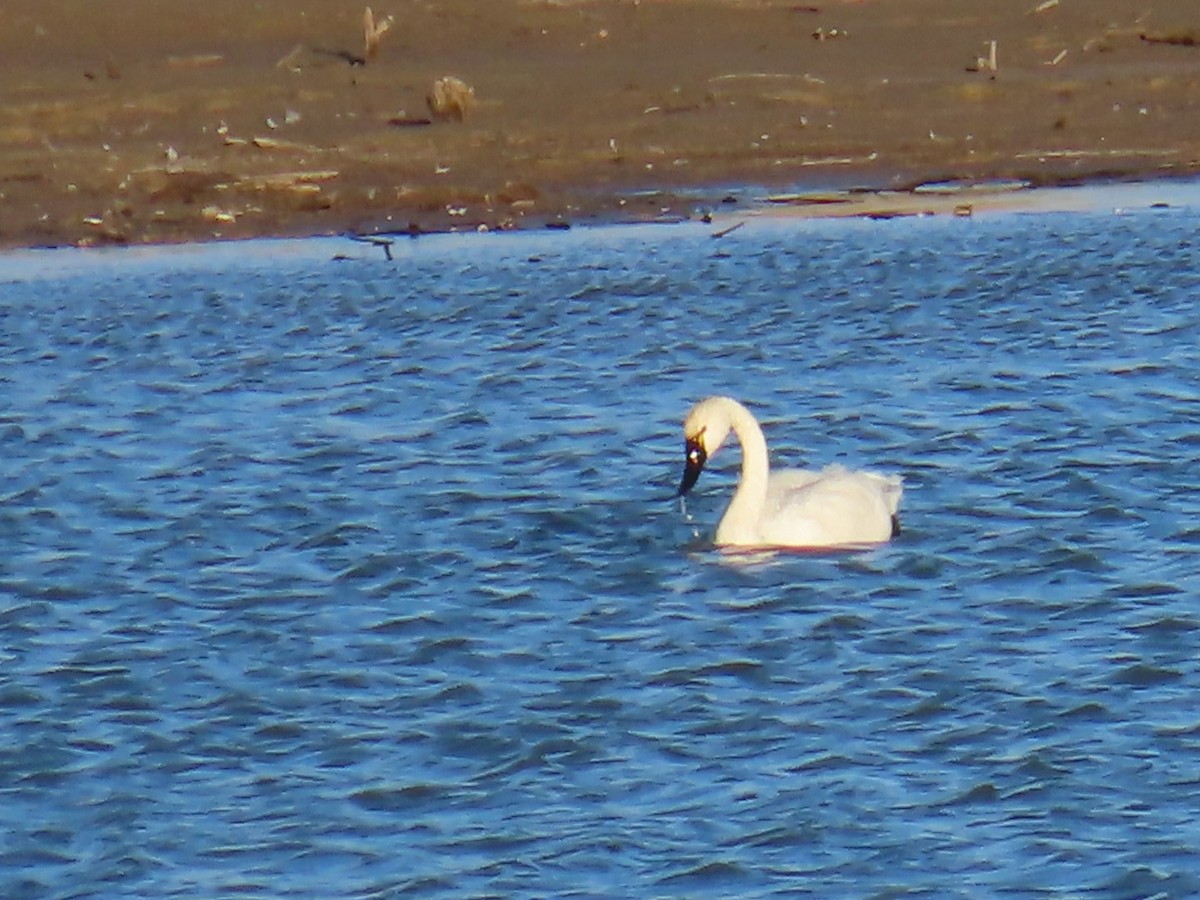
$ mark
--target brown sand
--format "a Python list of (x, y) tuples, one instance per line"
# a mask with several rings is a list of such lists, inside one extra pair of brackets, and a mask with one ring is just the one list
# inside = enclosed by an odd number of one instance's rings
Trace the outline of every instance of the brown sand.
[[(1104, 178), (1148, 178), (1200, 172), (1200, 4), (1193, 0), (807, 0), (373, 0), (376, 20), (395, 19), (365, 64), (362, 0), (208, 0), (188, 3), (159, 0), (7, 0), (0, 38), (0, 246), (135, 243), (274, 235), (522, 227), (610, 218), (684, 217), (734, 191), (743, 203), (770, 192), (857, 187), (900, 190), (933, 179), (1017, 179), (1044, 184)], [(438, 77), (456, 75), (476, 92), (462, 117), (432, 121), (426, 98)], [(995, 40), (997, 70), (986, 64)]]

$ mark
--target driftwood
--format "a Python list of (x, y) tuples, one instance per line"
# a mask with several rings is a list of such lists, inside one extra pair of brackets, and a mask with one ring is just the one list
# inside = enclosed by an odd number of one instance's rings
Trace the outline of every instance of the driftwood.
[(1182, 30), (1180, 31), (1151, 33), (1143, 32), (1139, 36), (1142, 41), (1148, 43), (1154, 43), (1193, 47), (1200, 45), (1200, 40), (1194, 30)]
[(393, 260), (393, 256), (391, 248), (394, 243), (393, 239), (384, 236), (374, 235), (367, 235), (351, 233), (348, 236), (351, 240), (363, 243), (367, 243), (379, 247), (383, 249), (386, 258), (389, 262)]

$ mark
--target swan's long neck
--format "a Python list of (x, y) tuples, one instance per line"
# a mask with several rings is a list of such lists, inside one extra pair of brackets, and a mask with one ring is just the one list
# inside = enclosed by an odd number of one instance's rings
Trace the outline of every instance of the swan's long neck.
[(730, 411), (731, 427), (738, 439), (742, 453), (741, 473), (738, 486), (720, 524), (717, 536), (718, 542), (747, 541), (757, 540), (757, 531), (766, 501), (769, 478), (769, 458), (765, 438), (758, 423), (750, 412), (738, 403)]

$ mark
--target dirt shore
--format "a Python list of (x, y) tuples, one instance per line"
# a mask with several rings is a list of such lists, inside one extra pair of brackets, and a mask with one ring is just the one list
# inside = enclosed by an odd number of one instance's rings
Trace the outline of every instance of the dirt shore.
[[(553, 226), (595, 220), (693, 216), (708, 206), (748, 204), (771, 192), (856, 188), (901, 191), (929, 181), (1005, 179), (1040, 185), (1108, 178), (1143, 179), (1200, 172), (1200, 4), (1175, 0), (1056, 0), (991, 3), (963, 0), (371, 0), (379, 41), (373, 52), (365, 45), (363, 0), (213, 0), (195, 4), (137, 0), (9, 0), (0, 40), (0, 246), (85, 245), (271, 236)], [(474, 94), (458, 106), (429, 104), (437, 79), (459, 78)]]

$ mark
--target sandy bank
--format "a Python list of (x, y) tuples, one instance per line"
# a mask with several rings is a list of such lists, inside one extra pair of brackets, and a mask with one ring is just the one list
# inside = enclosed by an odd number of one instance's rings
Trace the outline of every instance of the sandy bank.
[[(782, 193), (867, 187), (891, 191), (947, 179), (1007, 179), (1038, 185), (1110, 178), (1151, 178), (1200, 172), (1200, 22), (1192, 5), (1163, 0), (1076, 0), (991, 4), (967, 0), (875, 0), (804, 3), (752, 0), (456, 0), (375, 4), (374, 19), (392, 21), (370, 60), (363, 41), (363, 6), (338, 0), (301, 0), (281, 6), (223, 0), (177, 7), (146, 0), (78, 4), (11, 0), (0, 42), (6, 72), (0, 106), (0, 246), (128, 243), (360, 232), (529, 227), (602, 219), (690, 216)], [(462, 116), (439, 117), (426, 101), (436, 80), (454, 74), (475, 91)], [(854, 206), (808, 203), (804, 214), (842, 214)], [(895, 207), (904, 193), (882, 195)]]

